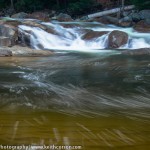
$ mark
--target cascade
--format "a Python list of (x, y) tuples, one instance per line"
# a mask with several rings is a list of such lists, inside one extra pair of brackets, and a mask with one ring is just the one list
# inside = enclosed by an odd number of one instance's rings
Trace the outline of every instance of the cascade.
[[(108, 44), (108, 36), (111, 31), (117, 30), (122, 31), (127, 33), (129, 37), (128, 39), (128, 43), (118, 48), (121, 49), (132, 49), (145, 48), (149, 48), (150, 46), (150, 38), (148, 33), (140, 33), (136, 32), (131, 28), (124, 28), (113, 26), (107, 25), (109, 26), (92, 26), (88, 24), (84, 23), (84, 25), (75, 27), (66, 28), (61, 25), (63, 24), (55, 23), (42, 23), (42, 24), (47, 26), (52, 29), (56, 32), (56, 34), (50, 33), (49, 33), (38, 27), (33, 27), (22, 25), (19, 26), (19, 32), (26, 34), (28, 34), (30, 39), (30, 46), (36, 49), (40, 49), (59, 50), (75, 50), (82, 51), (99, 50), (106, 49)], [(91, 40), (83, 40), (82, 37), (88, 30), (97, 31), (108, 31), (108, 33), (101, 36), (97, 38), (95, 38)]]

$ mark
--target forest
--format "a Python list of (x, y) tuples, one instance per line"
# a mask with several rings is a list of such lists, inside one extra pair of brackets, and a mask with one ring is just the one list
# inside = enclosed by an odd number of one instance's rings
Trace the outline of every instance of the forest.
[[(28, 12), (32, 12), (46, 9), (55, 10), (59, 12), (66, 12), (72, 15), (78, 15), (82, 14), (86, 12), (95, 12), (99, 10), (103, 9), (103, 6), (95, 0), (0, 0), (0, 10), (3, 11), (5, 10), (3, 9), (7, 9), (11, 8), (15, 10), (15, 12), (19, 12), (21, 11)], [(124, 3), (127, 4), (133, 4), (135, 5), (137, 9), (146, 9), (150, 8), (150, 1), (148, 0), (144, 0), (144, 2), (141, 2), (141, 0), (124, 0)], [(110, 2), (114, 4), (112, 7), (114, 7), (120, 4), (121, 4), (122, 0), (111, 0)]]

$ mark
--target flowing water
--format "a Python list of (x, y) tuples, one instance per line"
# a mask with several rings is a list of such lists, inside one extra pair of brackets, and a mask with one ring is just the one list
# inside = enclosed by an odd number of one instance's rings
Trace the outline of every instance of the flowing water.
[[(84, 150), (106, 150), (113, 149), (118, 150), (122, 149), (127, 150), (150, 150), (150, 60), (150, 56), (129, 56), (121, 54), (118, 50), (102, 50), (107, 43), (108, 34), (94, 41), (86, 42), (81, 39), (81, 33), (79, 33), (79, 28), (64, 28), (58, 24), (48, 24), (55, 27), (65, 37), (49, 34), (38, 28), (33, 28), (25, 26), (20, 26), (20, 30), (24, 32), (33, 30), (30, 39), (33, 47), (38, 49), (39, 43), (46, 49), (60, 50), (57, 53), (49, 57), (22, 57), (0, 58), (0, 144), (0, 148), (5, 145), (49, 145), (64, 146), (62, 145), (79, 146)], [(133, 32), (133, 29), (126, 29), (118, 28), (119, 30), (123, 30), (129, 34), (130, 38), (130, 42), (122, 48), (134, 49), (140, 43), (140, 47), (150, 47), (149, 41), (150, 37), (146, 34)], [(101, 28), (97, 25), (89, 26), (82, 26), (82, 28), (89, 28), (95, 30), (107, 30), (112, 31), (118, 27), (111, 26)], [(29, 149), (39, 149), (35, 147)]]

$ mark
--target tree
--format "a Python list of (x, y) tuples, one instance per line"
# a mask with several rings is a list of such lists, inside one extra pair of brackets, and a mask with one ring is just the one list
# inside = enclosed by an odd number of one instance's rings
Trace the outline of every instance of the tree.
[(12, 0), (10, 0), (11, 4), (11, 9), (15, 10), (14, 9), (14, 1)]

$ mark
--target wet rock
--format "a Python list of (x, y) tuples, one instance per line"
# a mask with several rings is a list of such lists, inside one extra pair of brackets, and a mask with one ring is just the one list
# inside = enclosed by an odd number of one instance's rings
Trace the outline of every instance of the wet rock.
[(49, 14), (44, 12), (33, 12), (33, 13), (28, 15), (28, 18), (36, 19), (46, 22), (50, 21)]
[(51, 34), (58, 35), (59, 35), (54, 29), (50, 28), (46, 28), (46, 30), (45, 31)]
[(21, 13), (14, 14), (10, 17), (13, 18), (22, 19), (27, 18), (28, 14), (23, 12), (19, 12)]
[(31, 36), (31, 32), (33, 31), (30, 31), (26, 30), (28, 31), (24, 30), (24, 31), (20, 28), (19, 27), (18, 34), (18, 40), (19, 42), (18, 43), (24, 46), (29, 46), (30, 48), (31, 44), (31, 41), (30, 40)]
[(11, 41), (11, 46), (15, 45), (17, 43), (18, 37), (18, 29), (14, 26), (7, 24), (0, 24), (0, 36), (8, 37)]
[(78, 24), (61, 24), (62, 27), (67, 28), (76, 28), (81, 26)]
[(116, 30), (114, 31), (113, 31), (109, 34), (108, 39), (108, 48), (118, 48), (126, 44), (127, 44), (128, 40), (128, 34), (124, 32)]
[(134, 29), (139, 32), (149, 33), (150, 31), (150, 24), (149, 24), (145, 21), (143, 20), (141, 21), (136, 24), (135, 23)]
[(9, 46), (7, 47), (11, 46), (11, 42), (10, 38), (6, 37), (0, 36), (0, 47), (5, 46)]
[(140, 18), (145, 20), (146, 19), (150, 19), (150, 10), (143, 10), (139, 12)]
[(134, 24), (133, 23), (132, 21), (121, 21), (120, 23), (119, 21), (119, 26), (124, 27), (130, 27)]
[(0, 47), (0, 57), (1, 55), (4, 56), (25, 56), (25, 57), (27, 56), (32, 57), (45, 56), (49, 56), (53, 54), (53, 52), (46, 50), (38, 50), (29, 48), (27, 47), (15, 46), (10, 48), (6, 47)]
[(73, 21), (73, 20), (70, 15), (62, 13), (60, 13), (57, 17), (56, 15), (56, 19), (61, 22), (66, 22)]
[(4, 47), (5, 48), (1, 47), (0, 48), (0, 57), (12, 56), (12, 51)]
[(103, 16), (105, 17), (94, 18), (89, 21), (93, 21), (105, 24), (111, 24), (118, 25), (119, 21), (117, 18), (109, 16)]
[(49, 14), (48, 13), (40, 12), (33, 12), (32, 14), (28, 14), (27, 18), (40, 20), (46, 22), (50, 21)]
[(91, 40), (102, 36), (108, 33), (108, 31), (92, 31), (92, 30), (88, 32), (84, 35), (82, 37), (83, 40)]
[(133, 18), (132, 19), (132, 21), (137, 22), (141, 20), (141, 17), (139, 13), (134, 13), (136, 12), (132, 13), (127, 17)]
[(20, 21), (16, 20), (0, 20), (0, 25), (6, 25), (14, 29), (15, 31), (17, 29), (18, 25), (22, 24)]
[(138, 55), (150, 55), (150, 48), (142, 48), (140, 49), (130, 50), (126, 50), (122, 52), (122, 54), (135, 56)]
[(27, 21), (22, 22), (22, 24), (28, 26), (33, 27), (37, 27), (47, 32), (52, 34), (56, 34), (56, 31), (51, 27), (44, 25), (32, 20), (25, 20)]
[(47, 28), (47, 27), (35, 21), (31, 20), (25, 20), (27, 21), (23, 21), (22, 24), (23, 25), (34, 27), (38, 27), (44, 30), (48, 29)]
[(119, 20), (119, 26), (124, 27), (131, 27), (133, 23), (132, 20), (132, 18), (127, 16), (128, 17), (125, 17)]

